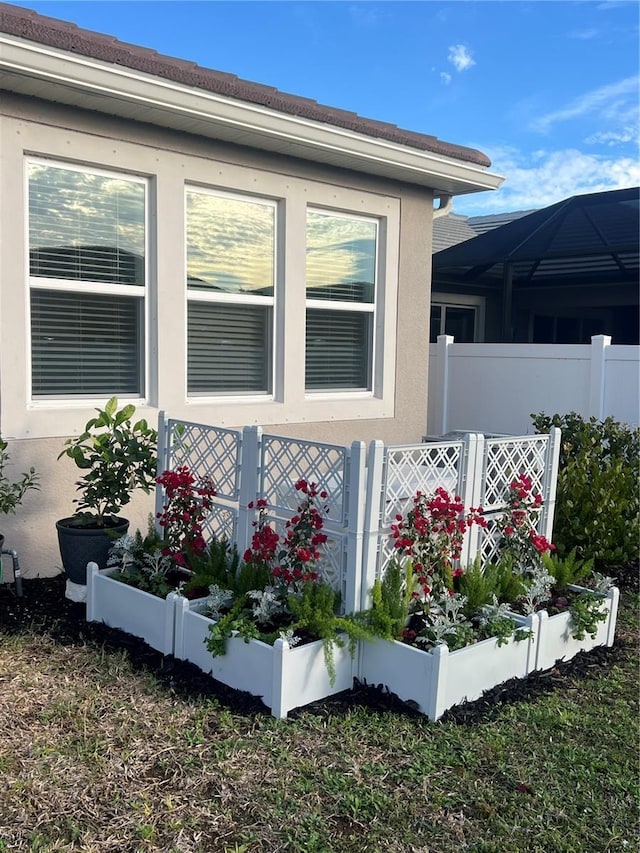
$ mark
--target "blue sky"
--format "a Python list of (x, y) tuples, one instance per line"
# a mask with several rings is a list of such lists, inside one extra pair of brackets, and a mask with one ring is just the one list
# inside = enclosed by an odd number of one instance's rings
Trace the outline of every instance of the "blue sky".
[(635, 0), (444, 0), (377, 2), (345, 0), (270, 2), (192, 0), (76, 0), (72, 2), (36, 0), (16, 4), (143, 46), (338, 107), (483, 151), (493, 160), (492, 171), (507, 178), (501, 190), (456, 198), (453, 211), (473, 215), (541, 207), (575, 194), (639, 185), (639, 7)]

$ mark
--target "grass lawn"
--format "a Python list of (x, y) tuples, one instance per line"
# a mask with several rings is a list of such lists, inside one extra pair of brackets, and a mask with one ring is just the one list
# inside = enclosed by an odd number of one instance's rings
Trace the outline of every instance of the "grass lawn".
[(467, 713), (450, 713), (437, 724), (408, 710), (393, 710), (362, 697), (333, 699), (280, 721), (225, 697), (188, 692), (131, 661), (129, 653), (88, 633), (66, 644), (54, 632), (32, 624), (18, 632), (0, 633), (0, 851), (111, 853), (159, 851), (174, 853), (449, 853), (595, 853), (638, 849), (639, 741), (637, 595), (622, 595), (617, 642), (612, 650), (598, 650), (531, 680), (516, 698), (496, 693)]

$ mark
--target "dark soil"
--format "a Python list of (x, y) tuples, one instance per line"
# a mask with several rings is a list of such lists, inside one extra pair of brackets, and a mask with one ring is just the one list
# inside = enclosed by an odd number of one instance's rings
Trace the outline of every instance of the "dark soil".
[[(0, 634), (12, 635), (34, 628), (45, 632), (62, 645), (86, 645), (115, 650), (125, 649), (135, 669), (151, 672), (166, 689), (177, 695), (214, 697), (233, 712), (249, 715), (268, 712), (259, 698), (229, 688), (206, 675), (193, 665), (156, 652), (139, 639), (103, 624), (85, 622), (85, 605), (72, 602), (65, 598), (65, 577), (61, 575), (53, 578), (23, 580), (23, 597), (17, 597), (13, 585), (0, 584)], [(471, 724), (491, 717), (501, 705), (531, 700), (543, 693), (562, 688), (569, 678), (588, 677), (604, 667), (609, 667), (629, 644), (630, 640), (617, 638), (613, 648), (602, 647), (579, 655), (569, 662), (559, 662), (552, 670), (534, 673), (525, 679), (513, 679), (486, 692), (479, 700), (448, 710), (442, 720), (462, 724)], [(417, 710), (380, 686), (355, 683), (353, 690), (341, 693), (293, 712), (289, 716), (294, 717), (303, 713), (313, 713), (322, 716), (342, 716), (355, 706), (362, 706), (377, 710), (392, 710), (418, 716)], [(637, 561), (623, 570), (612, 571), (623, 589), (638, 592), (638, 565)]]

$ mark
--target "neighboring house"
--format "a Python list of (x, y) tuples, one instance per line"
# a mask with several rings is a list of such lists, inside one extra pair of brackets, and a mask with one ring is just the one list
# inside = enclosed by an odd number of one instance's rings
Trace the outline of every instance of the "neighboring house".
[(448, 215), (434, 222), (432, 285), (431, 342), (440, 334), (452, 334), (457, 342), (588, 343), (593, 335), (609, 334), (615, 344), (639, 344), (639, 288), (638, 259), (640, 236), (638, 187), (572, 197), (542, 210), (468, 218), (457, 216), (455, 223), (447, 224)]
[(426, 425), (428, 343), (422, 333), (428, 320), (430, 289), (423, 272), (430, 267), (433, 200), (445, 203), (454, 195), (498, 188), (503, 179), (489, 172), (490, 160), (481, 152), (322, 105), (179, 60), (13, 6), (0, 4), (0, 239), (0, 430), (11, 442), (12, 462), (33, 465), (43, 473), (43, 492), (26, 502), (17, 520), (2, 521), (9, 546), (18, 536), (26, 571), (49, 571), (54, 557), (53, 520), (70, 512), (74, 469), (56, 460), (65, 436), (81, 430), (96, 406), (112, 395), (135, 402), (139, 414), (153, 423), (160, 408), (178, 418), (227, 426), (259, 423), (270, 431), (342, 442), (380, 438), (397, 444), (420, 440)]

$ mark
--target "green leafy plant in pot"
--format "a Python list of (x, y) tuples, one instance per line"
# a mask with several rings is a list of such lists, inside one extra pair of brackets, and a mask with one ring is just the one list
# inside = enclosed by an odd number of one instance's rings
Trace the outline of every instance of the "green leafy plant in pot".
[[(20, 505), (25, 494), (31, 489), (39, 489), (38, 480), (39, 476), (32, 467), (15, 481), (6, 476), (4, 472), (5, 466), (10, 458), (7, 452), (8, 443), (0, 437), (0, 515), (15, 513), (16, 507)], [(0, 534), (0, 552), (4, 544), (4, 535)]]
[(129, 503), (135, 490), (140, 489), (149, 494), (155, 485), (157, 452), (157, 432), (143, 419), (132, 422), (136, 407), (129, 403), (118, 410), (118, 400), (114, 397), (88, 421), (82, 434), (68, 439), (58, 459), (66, 456), (72, 459), (83, 474), (76, 483), (76, 489), (82, 496), (74, 500), (79, 510), (72, 516), (60, 520), (56, 523), (63, 566), (69, 580), (79, 584), (86, 584), (86, 564), (93, 560), (102, 568), (106, 567), (108, 554), (114, 539), (127, 532), (130, 522), (118, 514)]

